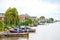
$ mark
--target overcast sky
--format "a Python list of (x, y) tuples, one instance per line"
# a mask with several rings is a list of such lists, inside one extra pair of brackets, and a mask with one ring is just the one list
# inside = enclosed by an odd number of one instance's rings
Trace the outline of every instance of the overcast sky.
[(45, 16), (46, 18), (53, 17), (55, 19), (60, 19), (60, 0), (0, 0), (0, 13), (4, 13), (5, 12), (7, 8), (12, 7), (18, 8), (17, 9), (20, 15), (21, 14), (25, 14), (26, 13), (32, 16), (38, 16), (36, 17)]

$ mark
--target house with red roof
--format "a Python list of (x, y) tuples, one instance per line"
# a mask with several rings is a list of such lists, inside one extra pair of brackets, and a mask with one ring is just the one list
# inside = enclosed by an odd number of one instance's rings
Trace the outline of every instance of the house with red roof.
[(4, 13), (0, 13), (0, 20), (4, 20)]

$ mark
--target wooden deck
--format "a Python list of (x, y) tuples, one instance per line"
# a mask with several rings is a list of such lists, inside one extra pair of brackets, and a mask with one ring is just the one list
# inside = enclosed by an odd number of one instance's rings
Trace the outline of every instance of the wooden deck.
[(0, 34), (0, 37), (20, 37), (29, 38), (29, 33), (2, 33), (4, 34)]

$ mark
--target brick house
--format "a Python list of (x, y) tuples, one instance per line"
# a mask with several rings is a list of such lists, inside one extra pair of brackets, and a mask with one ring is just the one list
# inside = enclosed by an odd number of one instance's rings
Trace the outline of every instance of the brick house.
[(0, 13), (0, 20), (4, 20), (4, 13)]

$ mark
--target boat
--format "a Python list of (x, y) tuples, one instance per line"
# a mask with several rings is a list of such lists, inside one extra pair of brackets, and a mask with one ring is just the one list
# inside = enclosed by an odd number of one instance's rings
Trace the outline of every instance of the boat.
[[(16, 29), (18, 28), (12, 28), (14, 29), (16, 33), (22, 33), (27, 32), (31, 33), (29, 32), (35, 32), (37, 30), (33, 29), (30, 29), (32, 28), (24, 27), (26, 28), (22, 28)], [(12, 33), (14, 33), (13, 31)], [(11, 33), (11, 30), (10, 31)], [(16, 32), (16, 31), (17, 31), (18, 32)]]
[(33, 34), (36, 30), (37, 29), (26, 28), (27, 29), (23, 32), (28, 32), (29, 33), (33, 32)]

